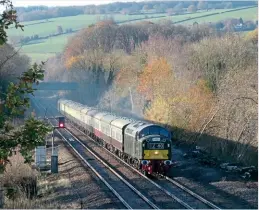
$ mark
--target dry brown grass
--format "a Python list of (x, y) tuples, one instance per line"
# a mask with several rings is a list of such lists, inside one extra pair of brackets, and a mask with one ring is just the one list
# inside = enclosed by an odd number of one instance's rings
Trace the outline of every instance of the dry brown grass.
[(39, 199), (28, 199), (25, 194), (21, 193), (15, 200), (11, 199), (5, 198), (5, 203), (4, 208), (9, 209), (42, 209), (55, 208), (59, 208), (59, 206), (52, 203), (46, 202), (48, 201), (43, 202)]
[[(52, 202), (48, 202), (48, 199), (42, 199), (42, 197), (47, 198), (55, 191), (55, 188), (59, 188), (61, 187), (65, 188), (71, 185), (69, 180), (64, 178), (52, 181), (52, 182), (48, 181), (47, 176), (41, 174), (35, 170), (32, 169), (30, 165), (24, 163), (24, 159), (21, 154), (18, 153), (10, 158), (10, 164), (7, 165), (5, 173), (1, 176), (0, 186), (4, 186), (5, 191), (4, 208), (9, 209), (9, 208), (14, 209), (33, 209), (37, 208), (41, 209), (52, 208), (59, 208), (59, 204)], [(37, 195), (29, 199), (25, 189), (22, 186), (23, 178), (28, 178), (31, 180), (37, 180)], [(10, 195), (10, 189), (13, 189), (16, 193)]]

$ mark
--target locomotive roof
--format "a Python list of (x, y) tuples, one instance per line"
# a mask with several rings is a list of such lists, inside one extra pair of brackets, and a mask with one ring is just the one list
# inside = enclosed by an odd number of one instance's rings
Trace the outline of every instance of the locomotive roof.
[(167, 138), (166, 137), (156, 134), (152, 135), (145, 136), (141, 138), (142, 140), (151, 139), (154, 141), (162, 141), (160, 140), (164, 141), (162, 140)]
[(126, 125), (128, 125), (130, 123), (134, 122), (134, 120), (130, 118), (123, 117), (119, 117), (121, 118), (115, 119), (115, 120), (111, 122), (111, 126), (112, 125), (121, 129)]
[(136, 122), (130, 123), (127, 127), (127, 128), (125, 132), (129, 135), (135, 136), (137, 131), (138, 132), (139, 132), (145, 128), (151, 126), (155, 125), (156, 124), (152, 124), (148, 122), (142, 121), (138, 121)]

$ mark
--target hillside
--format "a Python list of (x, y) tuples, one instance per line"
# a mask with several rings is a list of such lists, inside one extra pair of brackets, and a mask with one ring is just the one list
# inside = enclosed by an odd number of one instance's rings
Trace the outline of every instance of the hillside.
[[(24, 28), (24, 32), (20, 31), (19, 32), (14, 28), (10, 29), (10, 31), (8, 32), (10, 36), (31, 36), (36, 34), (40, 36), (46, 36), (57, 32), (57, 26), (62, 26), (63, 30), (70, 28), (74, 30), (82, 29), (82, 28), (86, 27), (91, 24), (93, 24), (100, 20), (108, 19), (112, 18), (113, 19), (118, 23), (126, 21), (141, 19), (145, 19), (145, 15), (129, 15), (115, 14), (113, 15), (82, 15), (66, 17), (55, 18), (43, 20), (35, 21), (22, 22), (21, 24), (25, 26)], [(158, 17), (165, 16), (165, 14), (153, 14), (148, 16), (149, 17)]]
[[(46, 20), (36, 21), (23, 22), (24, 27), (25, 31), (18, 31), (14, 29), (10, 29), (9, 36), (13, 38), (38, 35), (39, 37), (46, 37), (47, 38), (32, 41), (28, 43), (22, 47), (21, 51), (31, 57), (33, 61), (44, 60), (62, 51), (69, 37), (74, 34), (74, 32), (95, 23), (100, 20), (108, 19), (112, 18), (117, 24), (134, 23), (140, 21), (146, 20), (154, 22), (158, 22), (162, 20), (172, 20), (176, 24), (180, 24), (189, 25), (195, 22), (201, 23), (222, 21), (228, 19), (241, 18), (245, 20), (257, 20), (257, 8), (250, 8), (237, 11), (233, 10), (222, 9), (207, 11), (198, 12), (190, 14), (178, 15), (163, 17), (166, 14), (138, 15), (123, 15), (119, 14), (109, 15), (82, 15), (67, 17), (58, 18), (54, 18)], [(47, 37), (52, 34), (57, 33), (57, 26), (61, 26), (64, 31), (68, 29), (72, 29), (74, 31), (72, 33), (64, 34), (56, 36), (51, 37)], [(214, 14), (219, 12), (223, 14)]]

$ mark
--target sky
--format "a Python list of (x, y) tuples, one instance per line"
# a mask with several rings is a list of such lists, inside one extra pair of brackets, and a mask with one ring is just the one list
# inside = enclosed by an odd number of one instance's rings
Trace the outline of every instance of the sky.
[[(12, 0), (13, 4), (15, 7), (26, 6), (44, 5), (47, 6), (64, 6), (81, 5), (97, 4), (96, 5), (111, 3), (114, 2), (126, 2), (130, 0), (127, 0)], [(132, 1), (137, 1), (135, 0), (131, 0)]]
[[(82, 5), (97, 4), (95, 5), (106, 4), (116, 2), (131, 2), (136, 1), (134, 2), (145, 1), (159, 1), (157, 0), (12, 0), (14, 6), (17, 7), (26, 6), (24, 7), (29, 6), (43, 5), (51, 7), (52, 6), (65, 6)], [(247, 0), (234, 0), (237, 1), (249, 1)], [(175, 0), (164, 0), (167, 1), (177, 1)], [(217, 0), (220, 1), (226, 1), (224, 0)]]

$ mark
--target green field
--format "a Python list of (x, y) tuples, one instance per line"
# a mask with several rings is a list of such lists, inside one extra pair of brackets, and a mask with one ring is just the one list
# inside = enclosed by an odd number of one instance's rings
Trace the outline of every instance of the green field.
[[(16, 30), (18, 29), (13, 28), (8, 31), (9, 36), (31, 36), (36, 34), (40, 36), (46, 36), (50, 34), (57, 33), (57, 26), (62, 26), (62, 27), (64, 31), (69, 28), (73, 28), (71, 29), (76, 30), (86, 27), (91, 24), (95, 23), (100, 19), (104, 19), (105, 15), (80, 15), (76, 16), (65, 17), (55, 18), (51, 18), (53, 19), (35, 21), (23, 22), (20, 24), (24, 25), (24, 31)], [(115, 14), (111, 16), (115, 19), (114, 20), (119, 22), (122, 21), (127, 21), (136, 19), (145, 18), (145, 15), (129, 15)], [(163, 16), (160, 14), (151, 14), (153, 15), (149, 15), (149, 17), (153, 16), (154, 17), (159, 16)], [(108, 18), (111, 15), (107, 15)], [(35, 25), (30, 25), (30, 24), (34, 24)]]
[(228, 12), (228, 13), (219, 14), (211, 16), (198, 18), (194, 20), (188, 20), (184, 22), (181, 23), (184, 24), (193, 24), (194, 21), (198, 22), (200, 24), (204, 23), (221, 21), (226, 19), (233, 18), (239, 18), (241, 17), (244, 21), (249, 20), (256, 20), (258, 19), (257, 14), (258, 16), (258, 8), (248, 8), (250, 9), (246, 9), (237, 11)]
[[(42, 23), (34, 25), (30, 25), (26, 27), (24, 32), (17, 32), (19, 30), (11, 29), (9, 33), (10, 36), (18, 35), (22, 35), (24, 36), (36, 34), (43, 36), (56, 32), (57, 25), (62, 25), (64, 31), (67, 28), (80, 29), (86, 27), (91, 24), (96, 22), (98, 18), (98, 15), (80, 15), (78, 16), (49, 19), (50, 22)], [(145, 19), (155, 22), (167, 19), (173, 20), (171, 21), (175, 22), (185, 20), (187, 20), (178, 24), (193, 24), (195, 21), (199, 23), (211, 22), (215, 22), (223, 20), (230, 18), (238, 18), (242, 17), (244, 21), (249, 20), (257, 20), (257, 8), (251, 8), (247, 9), (220, 14), (216, 14), (211, 16), (205, 17), (200, 17), (198, 16), (210, 14), (217, 12), (223, 12), (228, 10), (216, 10), (212, 11), (200, 12), (195, 13), (168, 17), (164, 18), (158, 17), (159, 18)], [(62, 35), (42, 40), (38, 42), (29, 44), (22, 47), (21, 52), (26, 54), (31, 57), (33, 61), (45, 60), (49, 57), (54, 55), (57, 53), (62, 52), (66, 44), (69, 37), (74, 35), (74, 33), (67, 35)], [(119, 21), (132, 20), (145, 17), (144, 15), (113, 15), (114, 21)], [(34, 21), (22, 23), (25, 24), (38, 23), (43, 21)], [(134, 23), (138, 21), (132, 21), (129, 23)], [(161, 14), (157, 14), (156, 16), (161, 16)], [(194, 18), (196, 19), (188, 20), (190, 18)]]
[[(254, 20), (258, 19), (257, 14), (258, 8), (250, 8), (241, 10), (235, 11), (228, 10), (230, 9), (220, 9), (208, 11), (194, 13), (174, 16), (154, 18), (150, 19), (146, 19), (146, 20), (154, 22), (158, 22), (162, 20), (170, 20), (174, 22), (182, 21), (184, 22), (176, 23), (177, 24), (184, 24), (191, 25), (194, 23), (192, 22), (197, 22), (200, 24), (204, 23), (221, 21), (226, 19), (233, 18), (238, 18), (242, 17), (245, 20)], [(218, 12), (224, 12), (226, 11), (232, 11), (231, 12), (219, 14), (217, 14), (205, 17), (201, 17), (199, 16), (209, 15)], [(139, 21), (131, 21), (131, 23), (134, 23)], [(194, 18), (196, 19), (188, 20), (188, 19), (190, 18)]]
[[(205, 11), (193, 13), (191, 14), (178, 15), (174, 16), (163, 17), (161, 18), (162, 17), (155, 18), (145, 19), (153, 22), (157, 22), (163, 20), (172, 20), (174, 22), (185, 20), (189, 18), (195, 18), (203, 15), (207, 15), (212, 14), (216, 12), (220, 12), (229, 11), (229, 9), (219, 9), (217, 10)], [(139, 22), (137, 21), (132, 21), (133, 23), (135, 22)]]

